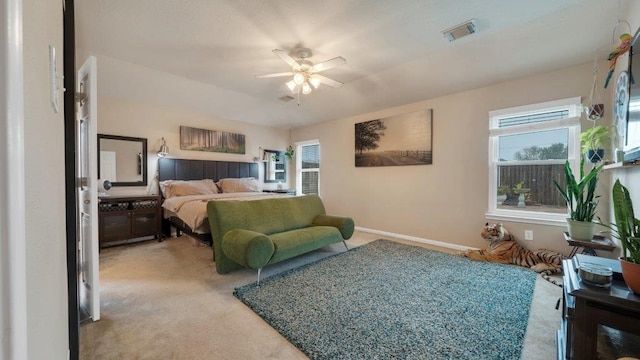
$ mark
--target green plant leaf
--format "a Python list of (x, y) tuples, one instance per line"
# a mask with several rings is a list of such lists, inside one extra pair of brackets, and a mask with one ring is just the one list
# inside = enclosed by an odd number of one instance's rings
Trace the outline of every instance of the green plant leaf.
[(640, 264), (640, 220), (636, 219), (634, 214), (632, 201), (628, 189), (622, 185), (618, 178), (613, 186), (612, 195), (615, 222), (616, 236), (620, 241), (622, 246), (622, 256), (632, 262)]
[(598, 175), (604, 165), (602, 165), (592, 168), (588, 175), (584, 176), (584, 157), (582, 155), (580, 164), (579, 181), (574, 175), (568, 160), (565, 163), (564, 173), (565, 171), (566, 184), (564, 190), (554, 179), (554, 184), (563, 198), (566, 202), (572, 220), (589, 222), (593, 221), (598, 203), (597, 197), (595, 193), (597, 187)]

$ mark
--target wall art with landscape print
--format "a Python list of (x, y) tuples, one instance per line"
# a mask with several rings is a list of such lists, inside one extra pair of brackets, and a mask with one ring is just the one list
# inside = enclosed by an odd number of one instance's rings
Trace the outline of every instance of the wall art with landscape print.
[(419, 111), (368, 121), (355, 124), (355, 167), (363, 167), (418, 165), (427, 165), (432, 164), (432, 108)]
[(239, 154), (245, 154), (245, 135), (212, 130), (201, 129), (184, 126), (180, 126), (180, 150), (186, 150), (216, 152)]

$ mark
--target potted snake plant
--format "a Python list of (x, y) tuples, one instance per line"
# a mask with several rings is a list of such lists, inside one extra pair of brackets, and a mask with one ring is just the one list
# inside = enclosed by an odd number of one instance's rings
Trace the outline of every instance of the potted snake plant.
[(563, 188), (555, 179), (554, 183), (567, 205), (569, 217), (567, 219), (567, 227), (569, 235), (572, 239), (582, 241), (591, 241), (594, 235), (596, 223), (593, 221), (598, 203), (598, 196), (594, 195), (598, 181), (598, 176), (603, 165), (594, 166), (589, 173), (585, 176), (584, 167), (584, 156), (581, 156), (579, 178), (574, 175), (568, 160), (565, 163), (565, 177), (566, 183)]
[(622, 252), (619, 259), (621, 266), (623, 277), (628, 287), (636, 294), (640, 294), (640, 220), (635, 217), (631, 198), (628, 189), (617, 180), (613, 185), (612, 195), (615, 224), (608, 225), (602, 224), (611, 229), (612, 236), (616, 238), (620, 241), (622, 248)]

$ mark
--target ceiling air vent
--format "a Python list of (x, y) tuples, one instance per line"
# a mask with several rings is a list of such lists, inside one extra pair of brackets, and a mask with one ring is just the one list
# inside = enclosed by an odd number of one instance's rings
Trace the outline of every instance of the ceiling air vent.
[(289, 95), (284, 95), (286, 96), (283, 96), (279, 98), (278, 99), (282, 101), (286, 102), (296, 99), (293, 96)]
[(465, 22), (443, 31), (442, 32), (445, 38), (450, 42), (471, 34), (475, 33), (477, 31), (477, 27), (475, 23), (475, 19), (472, 19)]

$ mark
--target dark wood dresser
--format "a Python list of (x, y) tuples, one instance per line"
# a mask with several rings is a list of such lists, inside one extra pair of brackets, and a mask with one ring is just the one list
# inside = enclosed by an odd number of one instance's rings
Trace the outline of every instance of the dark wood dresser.
[[(620, 273), (619, 260), (577, 254), (573, 258), (563, 261), (563, 314), (560, 329), (557, 334), (557, 341), (558, 359), (592, 360), (599, 359), (617, 359), (625, 356), (640, 357), (640, 296), (633, 294), (624, 282)], [(580, 279), (577, 270), (582, 262), (590, 263), (611, 268), (614, 272), (612, 284), (606, 287), (600, 287), (587, 284)]]
[(128, 242), (126, 240), (148, 238), (161, 239), (161, 199), (159, 195), (128, 195), (126, 196), (103, 196), (99, 197), (98, 211), (99, 215), (99, 238), (100, 248), (111, 245), (115, 245)]

